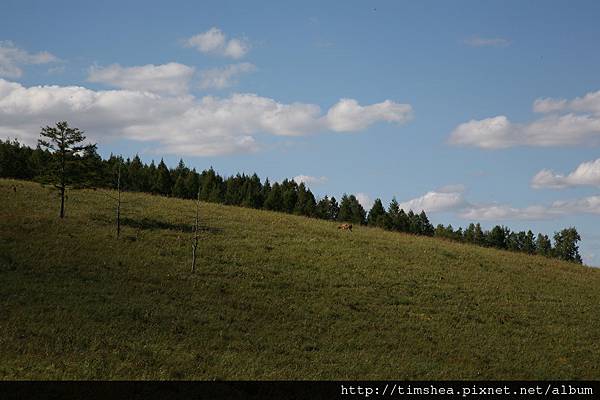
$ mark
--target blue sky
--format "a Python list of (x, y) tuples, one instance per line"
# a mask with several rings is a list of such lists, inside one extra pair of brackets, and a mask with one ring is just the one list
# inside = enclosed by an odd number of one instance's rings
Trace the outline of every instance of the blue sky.
[(101, 153), (140, 154), (146, 161), (163, 157), (172, 166), (181, 158), (199, 170), (211, 166), (221, 173), (252, 172), (276, 180), (304, 175), (315, 194), (360, 193), (365, 204), (379, 196), (386, 204), (394, 196), (407, 207), (425, 208), (434, 223), (461, 225), (477, 220), (487, 227), (497, 224), (549, 233), (573, 224), (582, 234), (581, 253), (587, 263), (600, 266), (600, 192), (600, 87), (600, 3), (591, 1), (561, 2), (440, 2), (223, 2), (40, 2), (4, 0), (0, 17), (0, 135), (34, 143), (41, 126), (66, 118), (98, 142)]

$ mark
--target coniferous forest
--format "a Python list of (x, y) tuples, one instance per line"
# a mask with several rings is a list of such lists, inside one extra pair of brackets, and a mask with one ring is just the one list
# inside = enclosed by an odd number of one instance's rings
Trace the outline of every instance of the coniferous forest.
[[(212, 167), (201, 172), (188, 168), (182, 159), (176, 168), (169, 168), (162, 159), (157, 165), (153, 160), (150, 164), (143, 163), (138, 155), (125, 159), (121, 156), (111, 155), (105, 160), (98, 153), (94, 145), (77, 154), (70, 155), (76, 158), (81, 169), (69, 186), (73, 188), (95, 187), (102, 188), (116, 188), (118, 178), (121, 190), (149, 193), (187, 199), (199, 199), (203, 201), (281, 212), (334, 221), (347, 222), (417, 235), (433, 236), (464, 243), (556, 258), (582, 264), (577, 245), (581, 238), (574, 226), (554, 233), (553, 242), (549, 236), (541, 233), (535, 235), (531, 230), (517, 232), (503, 226), (496, 226), (489, 230), (484, 230), (479, 223), (471, 223), (465, 228), (431, 224), (424, 210), (402, 210), (394, 197), (386, 209), (380, 199), (376, 199), (371, 209), (367, 212), (354, 195), (344, 194), (339, 200), (332, 196), (317, 197), (302, 183), (298, 183), (291, 179), (286, 179), (281, 182), (262, 181), (256, 174), (249, 175), (239, 174), (225, 178), (219, 175)], [(56, 165), (56, 153), (38, 146), (35, 149), (21, 144), (16, 140), (0, 140), (0, 178), (31, 180), (46, 184), (51, 182), (50, 173)]]

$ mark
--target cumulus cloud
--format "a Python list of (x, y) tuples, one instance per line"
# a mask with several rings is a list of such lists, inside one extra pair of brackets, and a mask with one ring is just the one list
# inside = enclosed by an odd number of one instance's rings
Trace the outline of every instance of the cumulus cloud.
[(463, 194), (465, 187), (461, 185), (449, 185), (435, 191), (431, 191), (422, 196), (399, 204), (402, 209), (407, 210), (433, 212), (453, 212), (461, 218), (466, 220), (475, 221), (485, 220), (492, 221), (517, 220), (541, 220), (574, 214), (586, 213), (591, 214), (600, 214), (600, 196), (592, 196), (576, 199), (561, 201), (556, 201), (548, 205), (534, 205), (520, 208), (504, 204), (478, 204), (467, 201)]
[(65, 119), (75, 126), (86, 131), (91, 139), (98, 141), (119, 138), (157, 143), (161, 153), (172, 153), (186, 155), (214, 155), (254, 151), (259, 148), (255, 136), (261, 134), (284, 136), (295, 136), (329, 130), (340, 131), (332, 128), (326, 115), (322, 115), (319, 105), (300, 103), (283, 104), (272, 99), (252, 94), (235, 94), (226, 98), (207, 96), (202, 98), (186, 95), (174, 97), (146, 91), (124, 90), (104, 90), (96, 91), (78, 86), (38, 86), (26, 87), (20, 84), (0, 79), (0, 137), (16, 137), (27, 143), (34, 143), (41, 126)]
[(190, 80), (194, 73), (194, 68), (178, 63), (172, 62), (167, 64), (159, 65), (150, 64), (141, 66), (125, 67), (115, 64), (105, 67), (94, 66), (90, 68), (87, 80), (90, 82), (101, 83), (118, 88), (136, 91), (147, 91), (162, 94), (175, 95), (179, 95), (187, 93)]
[(581, 163), (574, 171), (566, 175), (558, 174), (548, 169), (544, 169), (539, 172), (532, 178), (531, 185), (532, 187), (537, 189), (542, 188), (549, 188), (560, 189), (577, 186), (595, 186), (600, 187), (600, 159), (596, 159), (598, 160)]
[(535, 100), (533, 107), (535, 112), (544, 113), (542, 117), (528, 123), (513, 123), (504, 115), (478, 120), (472, 120), (461, 124), (452, 131), (448, 142), (455, 145), (473, 146), (488, 149), (498, 149), (516, 146), (553, 146), (576, 145), (597, 145), (600, 141), (600, 92), (594, 92), (573, 100), (544, 98)]
[(549, 205), (537, 205), (520, 208), (497, 204), (485, 205), (473, 205), (462, 210), (458, 213), (462, 218), (472, 220), (540, 220), (558, 217), (573, 214), (600, 214), (600, 196), (595, 195), (582, 198), (563, 201), (556, 201)]
[(535, 100), (533, 106), (533, 111), (539, 113), (543, 113), (554, 112), (564, 110), (567, 103), (567, 101), (563, 99), (541, 98)]
[(501, 204), (490, 204), (486, 205), (472, 205), (459, 211), (459, 216), (464, 219), (471, 220), (538, 220), (550, 218), (556, 216), (558, 213), (547, 207), (541, 206), (531, 206), (523, 208), (517, 208)]
[(559, 211), (564, 214), (573, 213), (579, 213), (600, 214), (600, 195), (595, 195), (577, 199), (562, 201), (557, 201), (552, 204), (552, 209)]
[(46, 51), (35, 53), (29, 53), (26, 51), (17, 47), (10, 41), (0, 41), (0, 77), (13, 78), (18, 78), (22, 76), (23, 72), (21, 67), (25, 65), (40, 64), (46, 64), (60, 61), (57, 57)]
[(242, 63), (233, 64), (220, 68), (209, 69), (201, 72), (201, 78), (200, 87), (204, 89), (212, 88), (221, 89), (229, 87), (237, 83), (237, 80), (240, 75), (247, 73), (254, 72), (256, 69), (255, 65), (247, 62)]
[(456, 188), (447, 187), (440, 190), (428, 192), (422, 196), (403, 202), (399, 204), (400, 208), (407, 210), (412, 210), (416, 212), (423, 210), (427, 212), (440, 212), (456, 210), (467, 205), (467, 203), (463, 195), (464, 188), (461, 186)]
[(464, 40), (463, 42), (468, 45), (474, 47), (507, 47), (511, 43), (506, 39), (498, 37), (492, 38), (487, 38), (479, 36), (474, 36)]
[(293, 179), (297, 184), (303, 183), (307, 185), (318, 185), (326, 183), (328, 180), (328, 178), (324, 176), (316, 177), (317, 176), (299, 175), (293, 178)]
[(356, 194), (356, 198), (361, 205), (366, 211), (370, 210), (373, 205), (374, 201), (369, 195), (361, 192)]
[(582, 97), (577, 97), (573, 100), (549, 98), (541, 98), (535, 100), (533, 108), (535, 112), (542, 113), (561, 111), (588, 112), (593, 114), (600, 115), (600, 91), (588, 93)]
[(219, 55), (235, 59), (242, 58), (251, 49), (246, 39), (240, 38), (233, 38), (228, 40), (225, 34), (219, 29), (219, 28), (213, 27), (207, 31), (188, 38), (185, 42), (186, 47), (192, 47), (203, 53)]
[(399, 104), (389, 100), (368, 106), (361, 106), (355, 99), (342, 99), (327, 112), (327, 119), (330, 129), (340, 132), (349, 132), (363, 129), (377, 121), (381, 121), (394, 122), (400, 124), (409, 121), (412, 117), (412, 107), (408, 104)]

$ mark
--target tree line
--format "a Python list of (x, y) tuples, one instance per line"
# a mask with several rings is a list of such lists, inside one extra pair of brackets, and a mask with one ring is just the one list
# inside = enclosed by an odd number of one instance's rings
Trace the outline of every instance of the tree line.
[[(119, 155), (111, 155), (104, 160), (98, 153), (95, 145), (81, 146), (78, 142), (70, 143), (71, 150), (65, 152), (64, 131), (71, 129), (71, 133), (80, 143), (84, 138), (79, 130), (59, 125), (55, 128), (47, 127), (42, 130), (41, 138), (36, 149), (21, 144), (16, 140), (0, 140), (0, 177), (39, 181), (43, 183), (53, 183), (61, 193), (61, 217), (64, 213), (64, 192), (67, 187), (91, 187), (114, 188), (118, 186), (120, 190), (141, 192), (281, 212), (334, 221), (347, 222), (418, 235), (431, 236), (482, 246), (546, 256), (582, 264), (578, 248), (580, 236), (574, 226), (554, 233), (554, 244), (547, 235), (541, 234), (534, 235), (532, 230), (515, 232), (504, 226), (496, 226), (489, 230), (483, 230), (480, 224), (472, 223), (464, 229), (441, 225), (433, 226), (424, 211), (402, 210), (394, 197), (386, 209), (380, 199), (376, 199), (368, 213), (354, 195), (344, 194), (339, 201), (332, 195), (317, 199), (308, 187), (291, 179), (286, 179), (281, 182), (271, 182), (268, 178), (263, 181), (256, 175), (238, 174), (224, 178), (210, 168), (199, 172), (194, 168), (189, 169), (181, 159), (176, 168), (169, 168), (164, 161), (144, 163), (138, 155), (125, 159)], [(53, 145), (50, 139), (54, 137), (54, 143), (61, 143), (61, 128), (63, 133), (63, 145)]]

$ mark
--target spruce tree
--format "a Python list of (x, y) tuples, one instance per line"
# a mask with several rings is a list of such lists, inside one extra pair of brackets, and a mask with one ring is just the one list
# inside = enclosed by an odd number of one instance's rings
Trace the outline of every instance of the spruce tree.
[(200, 191), (200, 177), (194, 168), (193, 170), (188, 173), (185, 179), (184, 186), (185, 184), (185, 193), (186, 193), (185, 197), (189, 199), (197, 198)]
[(352, 211), (350, 199), (348, 195), (344, 193), (340, 201), (339, 211), (338, 213), (337, 220), (343, 222), (352, 222)]
[(162, 195), (170, 195), (172, 190), (172, 181), (171, 174), (163, 159), (162, 158), (157, 168), (156, 175), (156, 179), (154, 183), (155, 187), (155, 192)]
[(366, 212), (358, 200), (353, 194), (348, 197), (349, 200), (351, 213), (350, 222), (358, 224), (364, 224), (366, 219)]
[(388, 229), (400, 231), (401, 230), (399, 224), (399, 214), (400, 210), (399, 205), (395, 197), (391, 200), (391, 201), (388, 207), (388, 213), (387, 211), (388, 217), (389, 225)]
[(428, 236), (433, 236), (434, 234), (434, 228), (432, 224), (430, 222), (424, 210), (422, 210), (420, 216), (419, 214), (421, 226), (421, 234)]
[(283, 211), (283, 200), (280, 183), (275, 182), (272, 186), (264, 202), (263, 208), (267, 210), (278, 211)]
[(184, 174), (179, 174), (177, 177), (173, 186), (172, 192), (172, 196), (175, 197), (182, 198), (186, 198), (187, 196), (187, 191), (185, 182), (185, 178)]
[(375, 226), (384, 227), (385, 221), (385, 217), (387, 214), (380, 199), (378, 197), (374, 202), (368, 214), (367, 220), (367, 224), (371, 226)]

